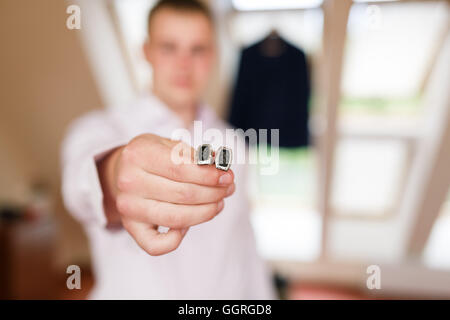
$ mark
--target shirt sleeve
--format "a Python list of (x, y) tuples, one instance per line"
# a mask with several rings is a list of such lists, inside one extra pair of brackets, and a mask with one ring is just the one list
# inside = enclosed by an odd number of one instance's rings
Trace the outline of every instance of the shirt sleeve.
[(126, 144), (128, 142), (116, 127), (106, 111), (95, 111), (89, 113), (73, 122), (69, 128), (62, 145), (61, 159), (62, 165), (62, 194), (64, 203), (69, 212), (73, 215), (75, 219), (85, 225), (97, 225), (102, 227), (106, 227), (107, 223), (103, 205), (103, 194), (100, 183), (97, 168), (97, 163), (107, 154), (116, 147)]

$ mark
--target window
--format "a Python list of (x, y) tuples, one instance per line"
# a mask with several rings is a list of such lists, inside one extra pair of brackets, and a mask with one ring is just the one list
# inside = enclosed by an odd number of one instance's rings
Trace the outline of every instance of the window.
[(348, 138), (341, 138), (336, 147), (336, 173), (333, 180), (333, 194), (332, 201), (334, 212), (343, 215), (357, 216), (363, 214), (371, 217), (390, 213), (397, 209), (397, 201), (405, 179), (406, 172), (403, 167), (407, 160), (408, 152), (408, 144), (396, 139), (380, 140), (376, 139), (346, 137)]
[(117, 26), (119, 39), (123, 47), (125, 53), (125, 57), (130, 68), (135, 84), (137, 90), (142, 91), (150, 85), (151, 77), (151, 69), (146, 61), (143, 53), (142, 46), (147, 36), (147, 15), (150, 9), (156, 2), (156, 0), (114, 0), (111, 10)]
[(388, 118), (394, 118), (393, 126), (402, 125), (402, 122), (420, 114), (422, 88), (430, 68), (443, 33), (447, 27), (447, 11), (444, 3), (430, 1), (414, 3), (392, 3), (380, 5), (354, 4), (351, 9), (348, 22), (346, 50), (343, 69), (341, 111), (342, 121), (360, 121), (362, 117), (381, 117), (378, 124), (387, 122)]
[(371, 4), (361, 3), (352, 4), (347, 25), (347, 37), (344, 55), (338, 123), (339, 137), (337, 141), (332, 192), (332, 207), (335, 213), (348, 216), (373, 217), (394, 213), (399, 204), (414, 153), (415, 140), (419, 137), (422, 117), (422, 93), (430, 70), (447, 26), (448, 13), (443, 2), (426, 1), (428, 2)]
[(259, 166), (251, 166), (251, 178), (252, 218), (252, 222), (255, 228), (257, 241), (260, 252), (266, 257), (272, 259), (288, 259), (302, 261), (314, 261), (321, 253), (321, 237), (322, 221), (317, 209), (317, 158), (314, 149), (306, 148), (286, 149), (280, 148), (279, 174), (273, 175), (258, 175)]

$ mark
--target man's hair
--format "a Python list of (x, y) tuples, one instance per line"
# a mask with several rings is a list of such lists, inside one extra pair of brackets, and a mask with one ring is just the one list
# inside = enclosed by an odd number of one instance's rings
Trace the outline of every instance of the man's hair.
[(171, 9), (183, 12), (199, 13), (205, 16), (213, 26), (213, 17), (212, 13), (210, 9), (203, 1), (199, 0), (159, 0), (153, 7), (150, 11), (148, 15), (147, 24), (149, 29), (151, 21), (157, 13), (159, 11), (163, 9)]

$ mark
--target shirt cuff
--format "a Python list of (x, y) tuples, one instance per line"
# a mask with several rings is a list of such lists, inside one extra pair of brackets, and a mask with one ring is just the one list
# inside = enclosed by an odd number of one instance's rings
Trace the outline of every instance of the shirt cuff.
[(97, 167), (98, 162), (115, 149), (126, 144), (126, 141), (121, 143), (116, 143), (105, 146), (94, 151), (90, 157), (86, 164), (87, 167), (85, 172), (87, 177), (87, 185), (84, 186), (85, 192), (89, 199), (91, 210), (93, 220), (102, 227), (105, 228), (107, 227), (107, 220), (104, 208), (103, 202), (104, 198), (103, 191), (101, 185)]

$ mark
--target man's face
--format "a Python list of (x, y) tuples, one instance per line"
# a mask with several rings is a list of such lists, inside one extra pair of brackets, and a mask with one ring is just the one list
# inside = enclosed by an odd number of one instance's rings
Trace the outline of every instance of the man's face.
[(185, 12), (164, 8), (157, 12), (154, 16), (149, 27), (149, 40), (144, 47), (146, 58), (153, 68), (153, 88), (155, 93), (166, 102), (175, 106), (180, 106), (196, 104), (203, 94), (209, 79), (215, 57), (215, 47), (212, 26), (206, 17), (200, 13), (192, 12)]

